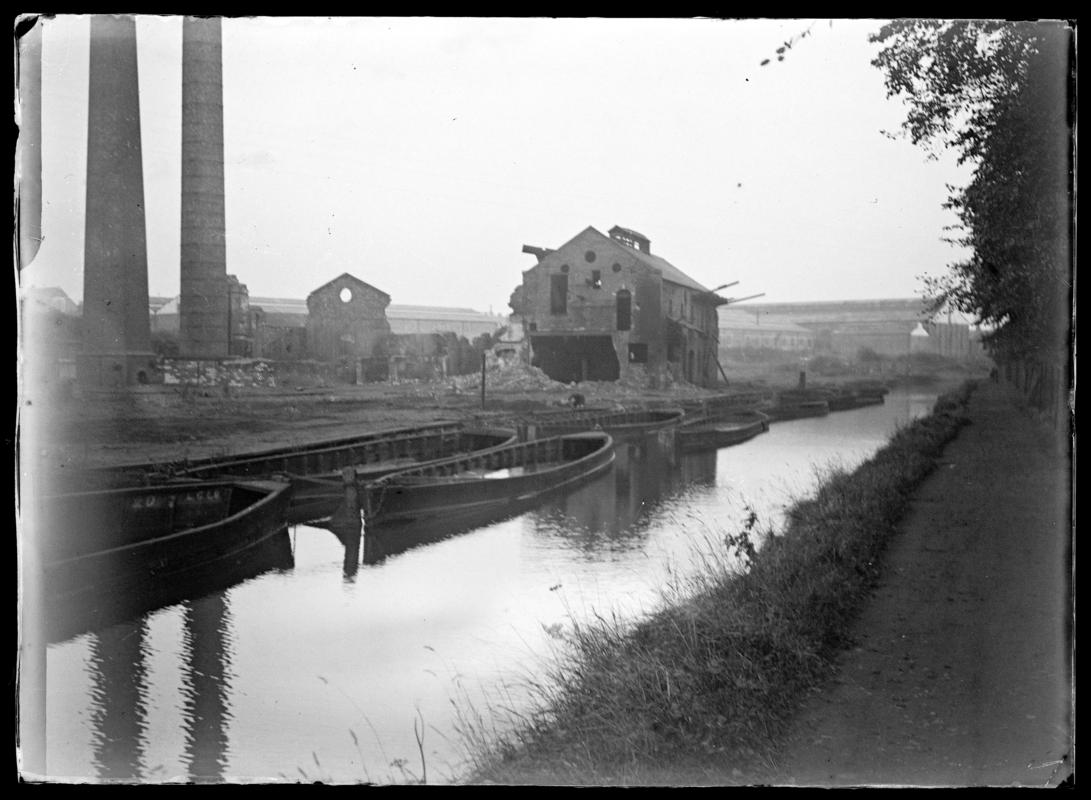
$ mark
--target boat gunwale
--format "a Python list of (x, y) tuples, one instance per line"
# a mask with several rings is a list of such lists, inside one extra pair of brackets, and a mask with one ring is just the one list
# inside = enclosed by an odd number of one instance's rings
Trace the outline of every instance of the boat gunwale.
[[(215, 468), (219, 463), (241, 459), (260, 459), (296, 455), (307, 450), (345, 447), (359, 441), (416, 431), (458, 427), (465, 424), (457, 421), (443, 421), (410, 427), (400, 426), (378, 430), (374, 432), (283, 446), (277, 446), (230, 455), (215, 455), (192, 459), (185, 458), (129, 463), (92, 465), (74, 468), (75, 475), (98, 476), (132, 473), (144, 473), (148, 475), (163, 475), (183, 477), (188, 473)], [(109, 487), (114, 488), (132, 488), (128, 487)]]
[[(207, 532), (212, 529), (234, 523), (245, 517), (276, 503), (291, 488), (288, 483), (269, 481), (227, 480), (197, 484), (164, 485), (151, 487), (130, 487), (108, 490), (55, 495), (48, 499), (58, 499), (107, 494), (132, 494), (154, 492), (158, 494), (168, 493), (172, 490), (200, 490), (205, 488), (240, 487), (263, 493), (257, 500), (233, 514), (210, 523), (180, 530), (165, 535), (69, 557), (47, 561), (44, 568), (54, 569), (89, 559), (127, 552), (174, 540)], [(281, 526), (271, 533), (279, 532)]]
[[(405, 428), (394, 430), (395, 436), (383, 437), (364, 434), (357, 438), (340, 440), (334, 444), (322, 443), (322, 447), (302, 446), (295, 450), (268, 454), (244, 455), (213, 464), (194, 467), (178, 471), (175, 475), (183, 478), (196, 473), (208, 473), (207, 478), (214, 474), (226, 478), (231, 477), (231, 473), (222, 471), (267, 460), (304, 456), (316, 456), (355, 447), (363, 447), (371, 444), (383, 442), (395, 443), (428, 438), (449, 433), (458, 435), (467, 434), (506, 436), (504, 441), (480, 450), (512, 444), (518, 440), (518, 433), (513, 429), (501, 426), (466, 427), (463, 422), (436, 426), (424, 426), (420, 428)], [(302, 473), (279, 469), (262, 474), (282, 474), (292, 478), (305, 477), (319, 480), (339, 478), (340, 469), (324, 470), (318, 473)]]
[[(683, 424), (687, 413), (682, 407), (668, 407), (670, 408), (640, 409), (628, 411), (615, 411), (599, 416), (595, 414), (572, 418), (564, 422), (545, 422), (540, 425), (541, 429), (546, 431), (593, 432), (602, 431), (612, 434), (620, 435), (636, 432), (651, 432)], [(648, 421), (611, 423), (610, 419), (616, 417), (636, 416), (641, 414), (654, 415), (663, 415), (663, 418)], [(583, 423), (587, 423), (597, 427), (580, 427)], [(562, 432), (549, 435), (564, 435)]]
[[(573, 433), (518, 443), (512, 447), (540, 446), (541, 443), (576, 438), (602, 438), (601, 444), (577, 459), (561, 462), (541, 472), (497, 478), (476, 477), (463, 482), (440, 482), (436, 480), (454, 476), (428, 476), (429, 482), (406, 484), (396, 482), (407, 475), (394, 473), (370, 484), (368, 488), (368, 506), (374, 495), (379, 494), (378, 511), (368, 510), (365, 514), (369, 524), (377, 527), (392, 526), (409, 522), (422, 517), (432, 519), (447, 514), (471, 518), (492, 507), (524, 503), (605, 471), (616, 459), (615, 442), (611, 435), (602, 431), (580, 431)], [(416, 493), (430, 489), (449, 489), (463, 483), (467, 486), (477, 484), (503, 487), (505, 483), (537, 479), (571, 469), (571, 474), (556, 483), (548, 483), (532, 491), (505, 498), (489, 498), (442, 506), (411, 507), (391, 512), (382, 511), (384, 489), (390, 487)], [(471, 460), (476, 457), (466, 457), (450, 461)], [(422, 468), (433, 468), (441, 464), (430, 464)], [(417, 470), (403, 470), (409, 474)]]
[[(431, 469), (456, 465), (460, 462), (469, 462), (477, 459), (484, 455), (491, 455), (503, 448), (520, 448), (539, 447), (549, 442), (575, 438), (603, 438), (601, 444), (590, 452), (574, 460), (568, 461), (548, 462), (556, 465), (541, 472), (532, 474), (536, 476), (548, 475), (552, 471), (578, 464), (585, 460), (593, 458), (606, 450), (612, 450), (614, 443), (613, 436), (603, 431), (588, 430), (553, 436), (501, 446), (492, 450), (433, 462), (389, 474), (369, 483), (369, 490), (379, 490), (422, 469)], [(431, 483), (411, 484), (412, 489), (430, 485), (447, 486), (456, 483), (470, 483), (487, 480), (490, 484), (498, 484), (508, 480), (526, 477), (526, 475), (497, 478), (488, 478), (476, 476), (465, 481), (441, 482), (435, 479), (455, 477), (444, 475), (424, 476), (435, 482)]]

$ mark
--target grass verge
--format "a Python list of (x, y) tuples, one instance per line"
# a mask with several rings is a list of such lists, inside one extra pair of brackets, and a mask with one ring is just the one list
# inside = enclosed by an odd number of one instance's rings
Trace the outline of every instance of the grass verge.
[(730, 781), (731, 767), (760, 765), (763, 754), (770, 752), (806, 693), (830, 674), (837, 654), (849, 643), (849, 627), (878, 576), (880, 556), (905, 511), (911, 493), (933, 468), (944, 447), (967, 421), (962, 412), (975, 384), (970, 382), (938, 399), (932, 413), (901, 428), (881, 450), (854, 471), (830, 473), (813, 497), (794, 504), (782, 533), (766, 530), (760, 549), (754, 547), (762, 532), (753, 513), (738, 532), (726, 534), (701, 574), (665, 608), (633, 625), (599, 616), (593, 624), (576, 626), (551, 674), (535, 687), (538, 710), (521, 718), (509, 734), (485, 736), (477, 725), (462, 730), (476, 766), (467, 783), (646, 784)]

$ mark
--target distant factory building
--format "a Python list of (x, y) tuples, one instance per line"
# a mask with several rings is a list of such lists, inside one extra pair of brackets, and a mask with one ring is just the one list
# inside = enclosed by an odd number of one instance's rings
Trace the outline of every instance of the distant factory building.
[(787, 319), (747, 311), (741, 308), (737, 309), (719, 308), (719, 343), (721, 351), (740, 350), (772, 350), (796, 353), (808, 353), (814, 349), (815, 339), (814, 332)]
[(386, 316), (386, 310), (390, 302), (389, 295), (348, 273), (344, 273), (314, 290), (307, 298), (307, 350), (310, 358), (322, 361), (335, 361), (345, 358), (358, 359), (371, 357), (376, 351), (376, 347), (390, 335), (391, 328)]
[(955, 359), (976, 358), (981, 352), (979, 339), (971, 328), (970, 320), (957, 312), (930, 314), (922, 298), (899, 298), (895, 299), (854, 300), (799, 303), (756, 303), (738, 307), (735, 311), (748, 313), (763, 324), (767, 318), (789, 321), (813, 332), (815, 353), (854, 358), (865, 350), (887, 357), (901, 356), (914, 352), (927, 352)]
[(606, 235), (590, 226), (556, 250), (525, 245), (522, 251), (535, 255), (539, 263), (523, 273), (522, 285), (512, 294), (512, 308), (529, 338), (532, 362), (555, 380), (570, 382), (588, 380), (618, 380), (643, 370), (655, 385), (668, 375), (700, 385), (713, 385), (717, 380), (718, 307), (728, 302), (650, 250), (650, 239), (636, 231), (616, 226)]
[(405, 305), (390, 305), (387, 309), (387, 316), (392, 332), (396, 334), (416, 334), (453, 333), (471, 340), (483, 334), (493, 334), (507, 322), (503, 317), (464, 308), (449, 308), (429, 306)]

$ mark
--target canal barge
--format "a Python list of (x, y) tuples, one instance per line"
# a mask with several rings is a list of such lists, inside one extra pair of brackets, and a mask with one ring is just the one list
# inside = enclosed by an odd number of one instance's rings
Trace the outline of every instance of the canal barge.
[(462, 423), (450, 422), (383, 431), (237, 455), (213, 457), (173, 464), (148, 464), (90, 470), (71, 476), (67, 485), (90, 489), (169, 484), (230, 478), (276, 479), (290, 482), (292, 490), (289, 522), (295, 523), (319, 519), (333, 512), (343, 498), (343, 469), (352, 468), (358, 481), (365, 482), (393, 472), (433, 461), (514, 443), (517, 438), (515, 430), (503, 428), (473, 428)]
[(205, 576), (211, 571), (229, 569), (245, 561), (249, 553), (267, 539), (286, 530), (291, 488), (284, 482), (234, 480), (201, 482), (54, 495), (42, 499), (40, 534), (46, 605), (70, 603), (75, 599), (144, 591), (162, 586), (166, 582), (181, 582)]
[(830, 412), (830, 405), (826, 399), (804, 399), (788, 398), (781, 396), (775, 404), (762, 410), (772, 421), (779, 421), (797, 419), (801, 418), (827, 416)]
[(605, 432), (588, 431), (513, 444), (470, 455), (437, 462), (388, 475), (364, 487), (365, 540), (371, 530), (410, 525), (422, 525), (453, 533), (468, 526), (484, 524), (526, 510), (548, 494), (577, 486), (606, 471), (615, 459), (613, 438)]
[(769, 429), (769, 417), (760, 411), (745, 411), (723, 416), (718, 418), (698, 419), (682, 425), (675, 433), (676, 446), (679, 452), (694, 452), (703, 450), (716, 449), (736, 445), (754, 438)]
[(351, 469), (356, 484), (363, 484), (401, 470), (462, 455), (476, 454), (515, 443), (517, 439), (516, 431), (505, 428), (474, 428), (458, 423), (423, 426), (304, 447), (290, 452), (252, 455), (220, 460), (209, 465), (177, 471), (177, 478), (208, 478), (214, 476), (255, 476), (283, 478), (289, 481), (293, 490), (289, 520), (294, 523), (321, 519), (333, 513), (344, 498), (345, 468)]
[(664, 408), (626, 411), (612, 410), (578, 410), (564, 414), (551, 413), (527, 418), (528, 431), (532, 427), (536, 435), (546, 437), (591, 430), (604, 432), (616, 439), (641, 435), (675, 427), (683, 423), (686, 413), (682, 408)]
[(885, 400), (884, 395), (879, 393), (872, 394), (856, 392), (846, 392), (842, 393), (832, 393), (826, 398), (831, 412), (851, 410), (871, 405), (883, 404)]

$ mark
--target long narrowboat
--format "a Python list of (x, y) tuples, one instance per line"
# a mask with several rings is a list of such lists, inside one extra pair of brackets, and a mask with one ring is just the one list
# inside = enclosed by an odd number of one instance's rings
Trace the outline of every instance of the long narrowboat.
[(664, 408), (627, 411), (607, 410), (576, 410), (566, 415), (551, 414), (527, 419), (528, 426), (533, 426), (537, 435), (547, 437), (588, 430), (603, 431), (616, 439), (660, 431), (680, 425), (686, 416), (682, 408)]
[(712, 419), (699, 419), (682, 425), (675, 433), (677, 449), (681, 452), (694, 452), (702, 450), (717, 449), (739, 444), (757, 436), (769, 430), (769, 416), (758, 411), (744, 411)]
[[(158, 469), (147, 464), (141, 481), (135, 479), (142, 473), (138, 464), (115, 474), (124, 486), (134, 482), (155, 483), (236, 478), (282, 479), (292, 483), (290, 520), (294, 523), (319, 519), (333, 512), (343, 499), (342, 469), (352, 467), (358, 481), (365, 482), (408, 467), (513, 443), (517, 438), (515, 430), (496, 428), (473, 428), (461, 423), (437, 423), (413, 428), (402, 428), (232, 456), (208, 458)], [(101, 470), (103, 476), (110, 475), (109, 470)]]
[(526, 510), (550, 493), (574, 487), (606, 471), (615, 459), (613, 438), (607, 433), (589, 431), (517, 443), (479, 453), (436, 462), (386, 476), (365, 486), (365, 540), (371, 530), (406, 525), (438, 526), (453, 533), (468, 526), (483, 524)]
[(880, 393), (873, 394), (854, 392), (831, 393), (826, 399), (831, 412), (851, 410), (871, 405), (883, 404), (885, 402), (884, 395)]
[(775, 404), (761, 410), (773, 421), (791, 420), (801, 418), (827, 416), (830, 412), (830, 407), (828, 401), (824, 399), (805, 399), (799, 400), (780, 397)]
[(286, 529), (291, 487), (283, 482), (240, 480), (190, 483), (56, 495), (43, 498), (34, 532), (41, 544), (46, 605), (69, 602), (73, 599), (139, 591), (206, 575), (209, 570), (228, 569), (245, 561), (253, 548)]

